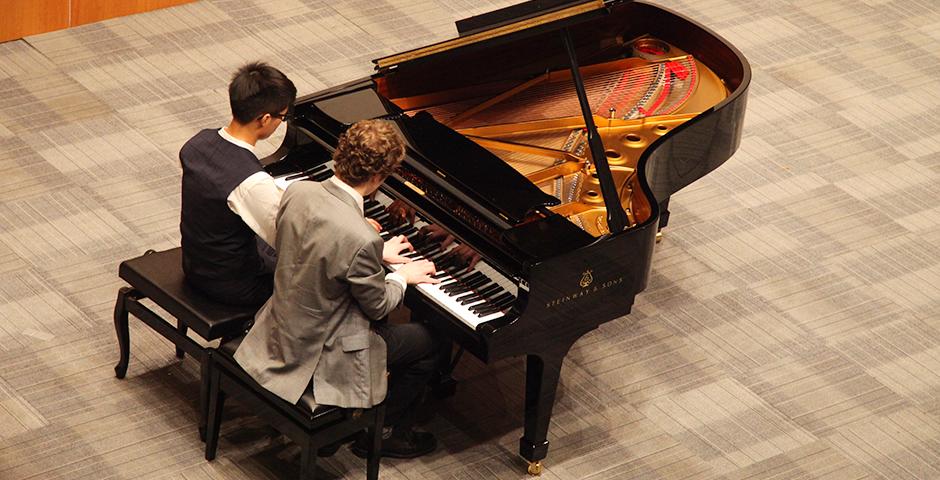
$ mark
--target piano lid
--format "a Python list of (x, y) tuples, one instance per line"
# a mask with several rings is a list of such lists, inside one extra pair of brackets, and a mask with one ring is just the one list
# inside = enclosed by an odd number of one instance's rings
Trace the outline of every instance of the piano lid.
[(403, 114), (396, 119), (407, 142), (428, 161), (435, 174), (447, 183), (459, 183), (463, 192), (469, 192), (491, 211), (495, 212), (511, 225), (519, 224), (532, 212), (542, 207), (558, 204), (558, 199), (543, 192), (509, 165), (481, 146), (436, 121), (429, 113), (423, 111), (412, 117)]
[(546, 31), (553, 31), (582, 22), (603, 14), (605, 10), (604, 0), (561, 1), (557, 0), (532, 0), (527, 2), (456, 22), (461, 36), (424, 47), (373, 60), (377, 70), (381, 71), (417, 60), (438, 58), (443, 55), (452, 59), (455, 51), (469, 47), (487, 48), (499, 43), (532, 35)]

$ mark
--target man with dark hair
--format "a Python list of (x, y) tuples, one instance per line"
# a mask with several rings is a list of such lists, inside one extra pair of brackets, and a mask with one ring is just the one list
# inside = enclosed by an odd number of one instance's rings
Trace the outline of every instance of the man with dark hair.
[[(415, 409), (437, 362), (437, 347), (428, 330), (420, 323), (390, 324), (384, 318), (401, 304), (407, 284), (436, 283), (434, 265), (427, 260), (413, 261), (399, 254), (411, 247), (401, 235), (385, 244), (363, 215), (364, 197), (371, 195), (398, 166), (404, 155), (404, 143), (388, 121), (368, 120), (353, 124), (341, 137), (333, 157), (335, 176), (320, 183), (305, 181), (292, 183), (284, 194), (277, 220), (277, 257), (273, 295), (257, 313), (254, 325), (235, 352), (235, 360), (260, 384), (290, 403), (304, 402), (311, 409), (318, 405), (332, 405), (347, 408), (369, 408), (386, 399), (386, 433), (381, 455), (406, 459), (429, 453), (437, 446), (432, 434), (413, 430)], [(400, 265), (394, 273), (385, 274), (383, 259)], [(353, 452), (363, 457), (366, 443), (357, 440)]]
[(188, 283), (217, 302), (240, 305), (260, 305), (271, 295), (273, 280), (273, 246), (276, 240), (275, 219), (283, 192), (276, 186), (272, 177), (264, 171), (254, 152), (255, 142), (268, 138), (287, 119), (289, 110), (296, 98), (296, 87), (282, 72), (264, 63), (251, 63), (239, 68), (228, 87), (233, 118), (225, 128), (202, 130), (186, 143), (179, 152), (183, 170), (180, 231), (182, 238), (183, 267)]

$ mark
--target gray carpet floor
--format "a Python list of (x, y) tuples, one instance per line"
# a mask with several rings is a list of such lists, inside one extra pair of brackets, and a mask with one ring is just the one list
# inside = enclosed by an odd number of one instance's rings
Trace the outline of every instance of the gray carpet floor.
[[(940, 478), (940, 79), (940, 14), (935, 0), (661, 0), (722, 34), (751, 60), (754, 75), (743, 141), (738, 153), (718, 170), (673, 197), (671, 226), (655, 253), (651, 281), (630, 315), (608, 323), (576, 343), (565, 364), (550, 433), (551, 447), (543, 478), (553, 479)], [(513, 3), (507, 0), (454, 1), (432, 0), (204, 0), (196, 3), (0, 44), (0, 479), (275, 479), (295, 476), (299, 449), (235, 404), (225, 421), (219, 459), (206, 463), (195, 428), (198, 369), (192, 360), (176, 360), (168, 343), (132, 321), (132, 362), (126, 380), (114, 379), (117, 348), (111, 323), (120, 260), (179, 244), (179, 146), (199, 129), (222, 125), (228, 118), (226, 84), (241, 63), (260, 58), (282, 68), (305, 94), (371, 73), (370, 59), (452, 37), (455, 20)], [(382, 479), (524, 479), (524, 463), (516, 455), (522, 412), (523, 365), (519, 359), (486, 366), (469, 357), (459, 366), (459, 395), (430, 406), (425, 428), (438, 434), (442, 447), (431, 456), (409, 461), (383, 460)], [(325, 478), (363, 478), (363, 462), (344, 449), (321, 464)], [(274, 151), (277, 137), (261, 148)]]

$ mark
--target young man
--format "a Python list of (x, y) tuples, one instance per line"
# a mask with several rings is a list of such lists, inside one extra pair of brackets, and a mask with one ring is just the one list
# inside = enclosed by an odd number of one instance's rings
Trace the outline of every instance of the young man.
[[(349, 408), (367, 408), (386, 400), (387, 438), (383, 441), (382, 456), (412, 458), (434, 451), (437, 442), (430, 433), (413, 431), (415, 408), (437, 362), (437, 348), (425, 326), (415, 323), (400, 325), (387, 323), (384, 318), (401, 303), (407, 284), (433, 282), (434, 265), (426, 260), (412, 262), (399, 254), (411, 247), (402, 235), (384, 243), (371, 224), (364, 218), (363, 203), (399, 165), (404, 155), (404, 144), (389, 122), (369, 120), (355, 123), (341, 137), (333, 157), (335, 176), (321, 183), (304, 181), (291, 184), (284, 194), (277, 218), (277, 263), (274, 276), (274, 293), (257, 314), (255, 323), (236, 351), (235, 360), (260, 384), (290, 403), (305, 402), (308, 406), (331, 405)], [(402, 264), (395, 273), (385, 274), (383, 259)], [(357, 442), (352, 451), (361, 455), (365, 450)]]
[(271, 295), (273, 278), (273, 246), (276, 240), (275, 220), (282, 194), (271, 176), (264, 171), (253, 150), (257, 141), (268, 138), (285, 121), (296, 96), (296, 87), (282, 72), (263, 63), (249, 63), (236, 72), (229, 86), (229, 97), (233, 117), (228, 126), (220, 129), (207, 129), (200, 132), (187, 142), (180, 151), (180, 159), (183, 170), (180, 231), (182, 236), (183, 267), (188, 283), (214, 300), (224, 303), (242, 305), (260, 305)]

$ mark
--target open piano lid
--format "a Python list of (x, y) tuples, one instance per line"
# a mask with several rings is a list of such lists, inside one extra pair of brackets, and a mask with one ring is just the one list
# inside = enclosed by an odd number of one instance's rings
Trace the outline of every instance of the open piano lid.
[(399, 66), (406, 63), (424, 59), (439, 59), (442, 55), (458, 66), (461, 50), (494, 47), (498, 44), (548, 31), (555, 31), (568, 26), (581, 23), (604, 13), (605, 9), (604, 0), (532, 0), (456, 22), (460, 37), (373, 60), (376, 65), (376, 69), (380, 71)]
[[(608, 214), (608, 223), (613, 231), (621, 231), (628, 223), (626, 215), (622, 209), (588, 103), (578, 65), (578, 48), (568, 29), (579, 28), (590, 32), (594, 23), (609, 14), (608, 4), (629, 4), (624, 0), (592, 0), (586, 1), (535, 0), (458, 22), (461, 37), (375, 60), (377, 73), (373, 76), (378, 93), (389, 99), (426, 95), (451, 89), (461, 90), (475, 85), (527, 81), (545, 72), (569, 68), (577, 91), (593, 158)], [(588, 55), (616, 44), (616, 39), (593, 32), (582, 46)]]
[[(561, 30), (605, 15), (607, 10), (604, 0), (532, 0), (457, 22), (460, 37), (375, 60), (377, 73), (373, 77), (378, 92), (390, 99), (431, 91), (436, 88), (460, 88), (480, 81), (485, 82), (493, 75), (502, 76), (508, 70), (488, 61), (491, 54), (510, 55), (521, 44), (545, 44), (532, 38), (540, 34), (553, 36)], [(502, 161), (484, 162), (480, 160), (496, 156), (423, 113), (403, 123), (403, 132), (412, 145), (419, 144), (436, 167), (438, 175), (458, 179), (471, 191), (484, 199), (512, 224), (518, 224), (531, 212), (541, 207), (559, 204), (558, 199), (544, 192)], [(569, 58), (563, 44), (556, 36), (554, 48), (546, 48), (552, 64)], [(441, 75), (450, 78), (445, 82), (426, 81)], [(520, 76), (528, 76), (531, 72), (521, 72)]]
[[(463, 64), (459, 62), (462, 54), (469, 51), (485, 54), (507, 46), (504, 42), (526, 38), (541, 32), (551, 32), (602, 15), (606, 12), (604, 0), (575, 1), (551, 0), (534, 0), (457, 22), (460, 37), (373, 61), (378, 71), (374, 77), (379, 92), (387, 98), (396, 98), (397, 89), (386, 90), (393, 77), (399, 79), (406, 77), (431, 78), (445, 70), (459, 74)], [(434, 120), (430, 115), (422, 113), (410, 118), (400, 118), (399, 124), (406, 139), (432, 163), (438, 176), (458, 182), (498, 213), (511, 225), (519, 224), (531, 213), (539, 208), (559, 204), (559, 199), (545, 193), (489, 151)], [(418, 83), (406, 82), (423, 89)]]

